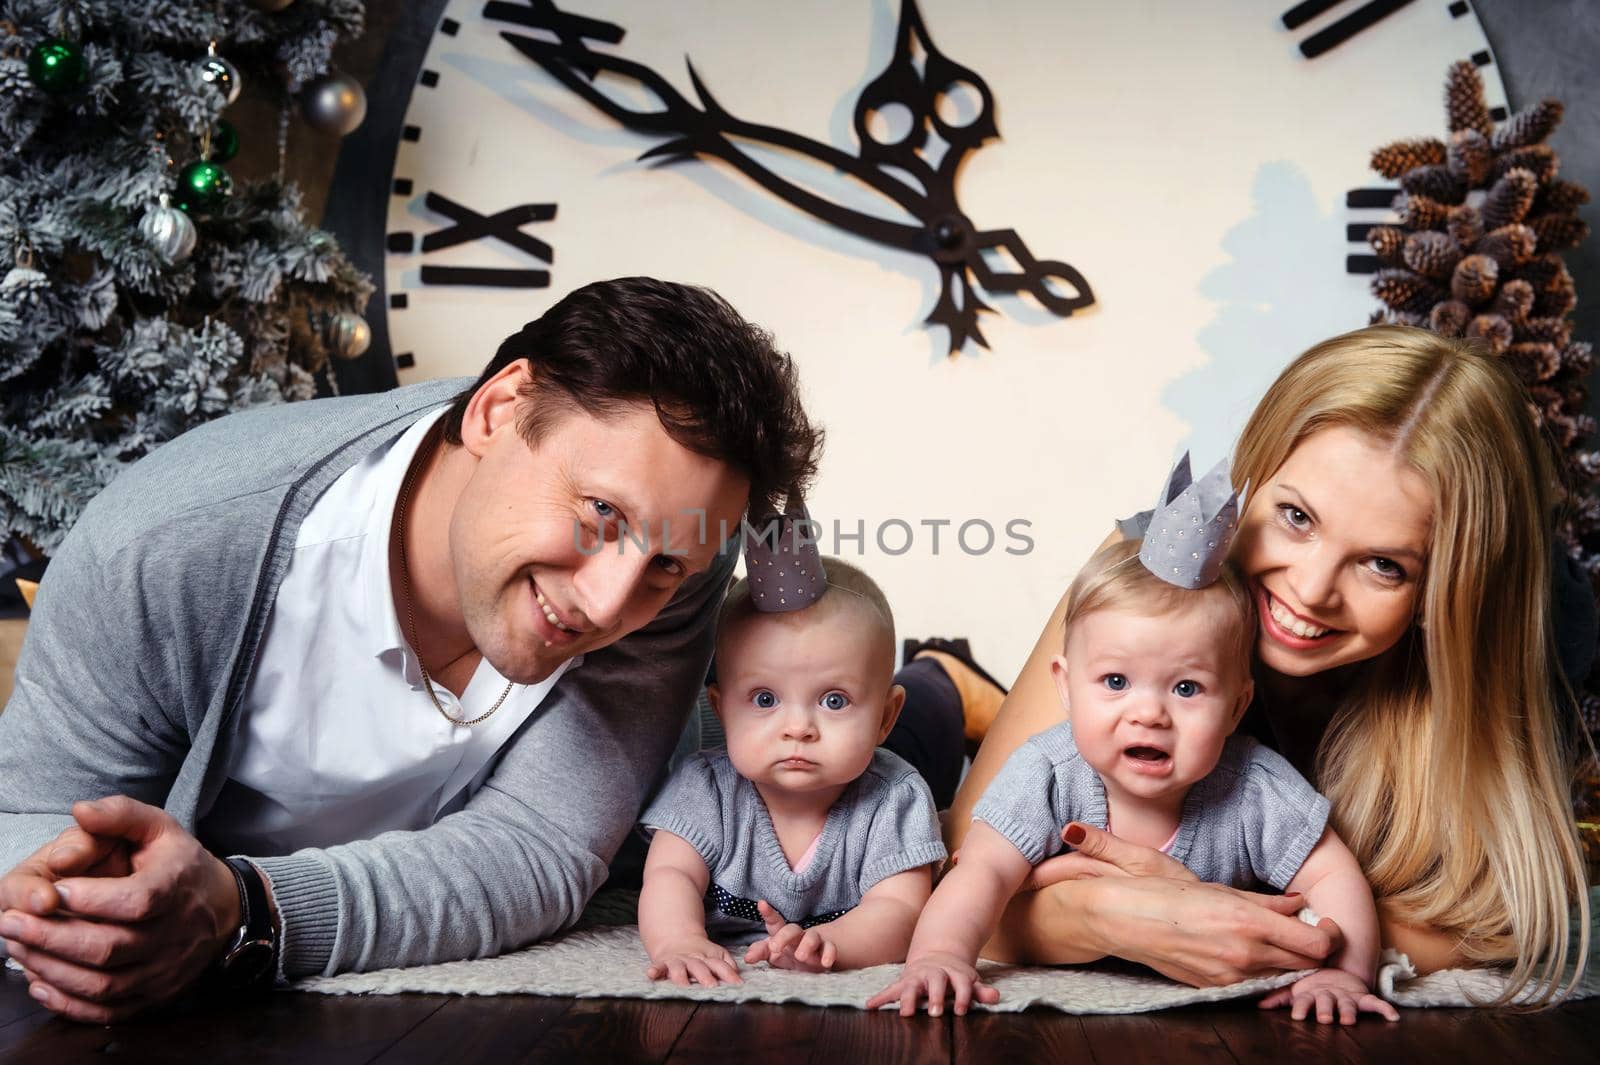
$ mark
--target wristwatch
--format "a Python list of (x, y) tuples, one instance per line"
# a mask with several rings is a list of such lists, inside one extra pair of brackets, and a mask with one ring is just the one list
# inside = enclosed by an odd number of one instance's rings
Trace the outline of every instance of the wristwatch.
[(267, 892), (261, 874), (253, 864), (243, 858), (231, 857), (224, 860), (233, 874), (240, 896), (241, 923), (218, 964), (223, 982), (231, 990), (271, 987), (276, 975), (278, 952), (278, 939), (267, 899)]

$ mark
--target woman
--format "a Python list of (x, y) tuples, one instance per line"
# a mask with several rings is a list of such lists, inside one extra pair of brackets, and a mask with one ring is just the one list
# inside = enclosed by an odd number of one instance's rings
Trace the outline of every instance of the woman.
[[(1588, 910), (1584, 867), (1568, 804), (1576, 731), (1567, 725), (1572, 691), (1561, 674), (1552, 627), (1551, 527), (1556, 479), (1546, 446), (1531, 421), (1526, 393), (1505, 363), (1464, 342), (1405, 327), (1373, 327), (1319, 343), (1287, 368), (1257, 407), (1238, 444), (1232, 476), (1253, 486), (1234, 554), (1262, 609), (1256, 666), (1258, 697), (1245, 723), (1299, 766), (1333, 802), (1332, 824), (1360, 859), (1378, 898), (1386, 944), (1406, 952), (1422, 971), (1464, 964), (1510, 963), (1509, 995), (1528, 987), (1543, 1002), (1561, 987), (1563, 967), (1587, 953)], [(1064, 965), (1115, 954), (1195, 985), (1228, 983), (1264, 969), (1311, 967), (1338, 945), (1337, 927), (1300, 924), (1293, 901), (1198, 883), (1167, 856), (1074, 825), (1077, 850), (1035, 870), (1037, 891), (1016, 896), (986, 956)], [(990, 730), (947, 820), (947, 845), (957, 851), (982, 791), (1019, 743), (1062, 717), (1047, 666), (1061, 642), (1062, 600)], [(1584, 930), (1575, 956), (1568, 951), (1569, 915)]]

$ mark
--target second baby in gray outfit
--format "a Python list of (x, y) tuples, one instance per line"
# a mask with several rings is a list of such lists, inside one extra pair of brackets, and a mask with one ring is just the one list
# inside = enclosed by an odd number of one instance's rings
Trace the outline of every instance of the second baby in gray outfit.
[(733, 954), (711, 937), (750, 943), (741, 960), (815, 972), (903, 961), (919, 912), (931, 893), (933, 867), (946, 857), (932, 794), (917, 772), (895, 755), (877, 748), (894, 725), (906, 693), (893, 681), (894, 629), (888, 603), (869, 577), (838, 559), (828, 559), (825, 591), (802, 609), (764, 613), (744, 580), (732, 589), (719, 619), (716, 681), (707, 692), (726, 733), (727, 751), (705, 752), (679, 767), (644, 813), (641, 824), (653, 833), (639, 903), (640, 932), (650, 959), (648, 975), (683, 985), (741, 981)]

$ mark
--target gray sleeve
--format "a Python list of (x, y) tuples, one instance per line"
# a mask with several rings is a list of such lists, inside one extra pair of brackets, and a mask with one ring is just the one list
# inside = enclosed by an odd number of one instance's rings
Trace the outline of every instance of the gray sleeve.
[(735, 558), (726, 551), (708, 573), (689, 582), (649, 626), (586, 658), (584, 665), (563, 677), (544, 708), (511, 740), (489, 779), (462, 810), (421, 831), (387, 833), (371, 840), (256, 860), (270, 880), (283, 921), (282, 973), (287, 977), (357, 971), (496, 955), (548, 936), (574, 922), (607, 873), (607, 865), (629, 830), (681, 730), (710, 660), (716, 612)]
[(1061, 848), (1060, 833), (1069, 812), (1054, 810), (1055, 768), (1053, 761), (1031, 738), (1015, 750), (985, 791), (973, 810), (972, 819), (986, 822), (1013, 844), (1031, 864), (1038, 864)]
[(146, 593), (147, 553), (128, 551), (103, 564), (92, 534), (93, 517), (68, 535), (44, 574), (15, 673), (13, 691), (0, 716), (0, 875), (8, 871), (73, 822), (69, 812), (72, 802), (121, 794), (161, 807), (190, 748), (182, 697), (159, 678), (168, 654), (160, 645), (161, 633), (175, 624), (172, 605)]
[(697, 852), (709, 870), (715, 870), (720, 863), (724, 843), (722, 798), (715, 781), (712, 766), (703, 754), (691, 758), (674, 771), (640, 817), (640, 824), (651, 830), (665, 830), (687, 841)]
[(1264, 746), (1256, 745), (1245, 767), (1242, 816), (1244, 843), (1256, 879), (1278, 890), (1285, 890), (1321, 837), (1329, 816), (1329, 804), (1284, 757)]
[(881, 881), (893, 875), (943, 861), (947, 853), (942, 841), (937, 811), (931, 792), (919, 774), (913, 771), (898, 779), (880, 799), (874, 812), (867, 838), (867, 859), (860, 874), (859, 889), (863, 895)]

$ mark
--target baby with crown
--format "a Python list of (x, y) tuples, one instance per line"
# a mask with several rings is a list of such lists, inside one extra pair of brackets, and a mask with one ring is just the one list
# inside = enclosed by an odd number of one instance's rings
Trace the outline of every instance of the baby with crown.
[(1262, 1006), (1292, 1005), (1297, 1020), (1311, 1011), (1352, 1021), (1359, 1010), (1399, 1019), (1391, 1005), (1371, 993), (1381, 940), (1373, 895), (1355, 858), (1328, 823), (1329, 804), (1282, 756), (1235, 730), (1253, 696), (1250, 658), (1257, 625), (1252, 596), (1226, 559), (1241, 508), (1224, 463), (1194, 482), (1186, 454), (1169, 477), (1156, 509), (1119, 524), (1127, 539), (1102, 547), (1078, 575), (1069, 592), (1063, 647), (1050, 668), (1068, 720), (1029, 739), (1013, 753), (978, 802), (963, 848), (921, 915), (900, 977), (867, 1002), (870, 1009), (897, 1001), (906, 1016), (925, 998), (931, 1015), (940, 1013), (948, 990), (960, 1015), (973, 1000), (993, 1004), (1000, 994), (979, 978), (975, 963), (1008, 902), (1034, 866), (1084, 838), (1080, 822), (1165, 852), (1204, 880), (1244, 889), (1265, 886), (1302, 897), (1316, 913), (1335, 919), (1345, 935), (1343, 949), (1322, 968), (1263, 998)]
[(901, 962), (932, 885), (934, 867), (945, 859), (934, 800), (916, 769), (879, 745), (888, 736), (906, 695), (894, 682), (894, 627), (887, 599), (868, 575), (838, 559), (820, 559), (803, 505), (792, 512), (744, 533), (747, 576), (730, 590), (718, 618), (715, 680), (707, 694), (727, 736), (726, 749), (700, 752), (677, 768), (640, 818), (651, 837), (639, 905), (640, 932), (650, 959), (647, 976), (687, 986), (742, 982), (724, 942), (748, 943), (743, 961), (811, 972)]

